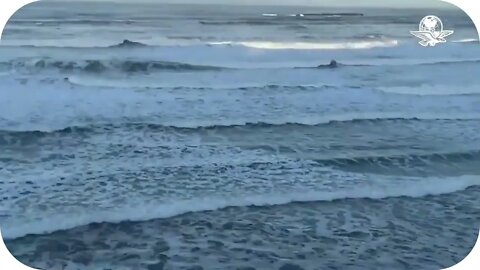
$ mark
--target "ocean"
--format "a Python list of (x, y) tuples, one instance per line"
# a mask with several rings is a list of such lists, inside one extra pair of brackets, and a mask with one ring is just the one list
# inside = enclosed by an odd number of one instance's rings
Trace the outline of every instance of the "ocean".
[[(76, 3), (39, 1), (16, 12), (6, 27), (0, 45), (0, 227), (10, 252), (23, 263), (40, 269), (193, 269), (218, 270), (428, 269), (435, 270), (452, 266), (462, 260), (474, 246), (480, 223), (480, 50), (477, 33), (471, 20), (458, 9), (321, 8), (317, 7)], [(410, 32), (418, 29), (420, 20), (428, 14), (442, 18), (444, 29), (456, 31), (434, 47), (422, 47)]]

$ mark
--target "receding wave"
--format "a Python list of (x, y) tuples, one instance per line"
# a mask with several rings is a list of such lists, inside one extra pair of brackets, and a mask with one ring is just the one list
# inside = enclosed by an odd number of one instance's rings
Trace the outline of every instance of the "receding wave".
[(85, 60), (67, 61), (44, 58), (45, 59), (23, 59), (13, 60), (6, 63), (2, 63), (3, 66), (7, 66), (12, 69), (21, 69), (23, 68), (32, 70), (33, 69), (39, 70), (46, 69), (56, 69), (64, 72), (79, 71), (91, 73), (99, 73), (111, 70), (116, 71), (132, 73), (137, 72), (170, 71), (205, 71), (210, 70), (216, 71), (226, 69), (222, 67), (186, 64), (188, 63), (161, 61), (147, 61), (125, 60)]
[(194, 212), (215, 211), (231, 207), (246, 207), (251, 206), (264, 207), (278, 205), (284, 205), (292, 203), (313, 202), (327, 202), (343, 200), (349, 200), (370, 199), (379, 200), (391, 198), (405, 197), (418, 198), (428, 196), (449, 194), (465, 190), (472, 187), (480, 185), (480, 179), (476, 176), (465, 176), (446, 178), (419, 178), (414, 181), (398, 181), (387, 186), (365, 186), (352, 189), (332, 191), (309, 191), (252, 195), (242, 194), (235, 196), (214, 198), (213, 197), (153, 203), (144, 203), (132, 206), (125, 206), (107, 210), (88, 211), (83, 214), (64, 214), (52, 215), (33, 221), (17, 223), (13, 226), (6, 225), (1, 229), (5, 239), (13, 239), (33, 234), (46, 234), (62, 230), (66, 230), (95, 223), (105, 223), (138, 222), (171, 217)]

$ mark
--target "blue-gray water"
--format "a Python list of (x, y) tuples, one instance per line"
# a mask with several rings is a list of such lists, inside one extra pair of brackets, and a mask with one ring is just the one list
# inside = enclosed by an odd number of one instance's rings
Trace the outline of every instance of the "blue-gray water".
[[(7, 25), (0, 48), (0, 225), (9, 249), (21, 261), (36, 268), (51, 269), (436, 269), (449, 267), (463, 259), (473, 247), (480, 223), (480, 51), (473, 23), (459, 10), (337, 9), (294, 7), (251, 7), (176, 5), (118, 5), (39, 2), (20, 10)], [(445, 29), (456, 31), (445, 43), (426, 49), (408, 31), (418, 30), (418, 22), (429, 13), (442, 17)], [(328, 66), (333, 58), (339, 65)]]

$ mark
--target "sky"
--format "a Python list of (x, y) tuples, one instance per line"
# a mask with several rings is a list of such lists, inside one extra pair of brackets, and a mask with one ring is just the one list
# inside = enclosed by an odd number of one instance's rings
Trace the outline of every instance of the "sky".
[[(140, 2), (157, 3), (185, 3), (208, 4), (244, 4), (249, 5), (253, 4), (276, 5), (289, 5), (312, 6), (353, 7), (401, 7), (406, 8), (410, 7), (415, 8), (427, 8), (448, 7), (450, 4), (445, 3), (440, 0), (110, 0), (108, 1), (134, 3)], [(91, 2), (96, 0), (87, 0)]]

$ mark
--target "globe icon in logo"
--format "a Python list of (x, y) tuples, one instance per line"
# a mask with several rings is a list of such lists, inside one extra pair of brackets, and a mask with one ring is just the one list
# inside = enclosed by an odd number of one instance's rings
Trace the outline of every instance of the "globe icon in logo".
[(421, 39), (419, 42), (419, 44), (425, 47), (430, 46), (434, 46), (438, 43), (445, 43), (446, 41), (445, 37), (447, 37), (455, 32), (452, 30), (443, 30), (443, 24), (440, 18), (436, 16), (432, 15), (428, 15), (421, 20), (419, 26), (419, 31), (410, 31), (411, 34)]
[(443, 31), (443, 24), (441, 20), (437, 17), (432, 15), (428, 16), (427, 16), (422, 19), (419, 25), (419, 30), (422, 31), (430, 32), (431, 33), (433, 37), (438, 38), (441, 34)]

